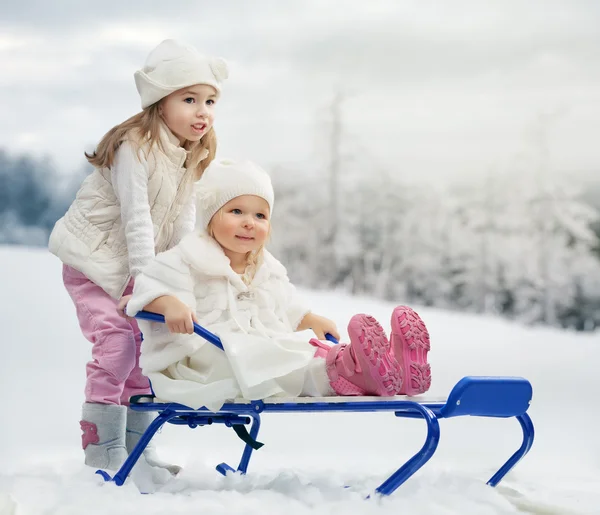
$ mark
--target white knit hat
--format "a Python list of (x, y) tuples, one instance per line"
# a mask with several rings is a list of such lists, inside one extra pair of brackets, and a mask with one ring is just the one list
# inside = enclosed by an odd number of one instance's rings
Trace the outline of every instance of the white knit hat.
[(194, 47), (172, 39), (168, 39), (161, 42), (155, 49), (150, 52), (142, 69), (135, 72), (134, 77), (137, 89), (140, 95), (142, 109), (151, 105), (173, 92), (185, 87), (201, 84), (209, 85), (213, 87), (220, 93), (222, 82), (228, 78), (228, 65), (223, 59), (203, 56)]
[(274, 192), (269, 175), (262, 169), (250, 161), (215, 160), (208, 167), (196, 185), (196, 229), (206, 229), (215, 213), (229, 201), (239, 196), (246, 195), (254, 195), (262, 198), (267, 202), (272, 214), (274, 202)]

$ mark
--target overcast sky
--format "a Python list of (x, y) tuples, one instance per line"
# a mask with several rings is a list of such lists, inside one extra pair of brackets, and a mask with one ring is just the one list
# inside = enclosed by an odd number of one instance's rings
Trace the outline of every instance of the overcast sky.
[(506, 167), (520, 153), (532, 147), (530, 134), (541, 116), (547, 131), (552, 168), (567, 172), (600, 170), (600, 2), (593, 0), (536, 1), (430, 0), (306, 0), (140, 1), (4, 1), (0, 6), (0, 146), (14, 153), (23, 151), (49, 155), (59, 169), (69, 172), (83, 165), (82, 151), (91, 149), (105, 132), (140, 109), (133, 72), (142, 66), (148, 52), (164, 38), (180, 38), (208, 54), (222, 56), (230, 62), (231, 72), (219, 104), (216, 123), (221, 156), (252, 158), (264, 166), (283, 164), (299, 170), (320, 170), (327, 164), (331, 103), (336, 91), (342, 92), (343, 149), (347, 164), (356, 159), (403, 175), (430, 178), (485, 172), (494, 167)]

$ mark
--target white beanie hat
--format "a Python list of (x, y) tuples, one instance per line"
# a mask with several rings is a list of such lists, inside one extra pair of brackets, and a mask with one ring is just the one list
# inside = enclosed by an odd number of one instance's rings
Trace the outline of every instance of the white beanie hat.
[(203, 56), (193, 47), (172, 39), (167, 39), (160, 43), (155, 49), (150, 52), (142, 69), (135, 72), (134, 77), (137, 89), (140, 95), (142, 109), (151, 105), (173, 92), (185, 87), (197, 84), (203, 84), (212, 86), (220, 93), (222, 82), (228, 78), (228, 65), (223, 59)]
[(262, 169), (250, 161), (215, 160), (208, 167), (196, 185), (196, 229), (206, 229), (215, 213), (231, 200), (241, 195), (254, 195), (262, 198), (267, 202), (272, 214), (274, 202), (274, 192), (269, 175)]

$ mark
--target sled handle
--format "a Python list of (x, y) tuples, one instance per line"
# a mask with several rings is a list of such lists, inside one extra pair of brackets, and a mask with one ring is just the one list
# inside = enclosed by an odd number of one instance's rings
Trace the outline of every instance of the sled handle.
[[(220, 349), (224, 350), (222, 343), (219, 337), (198, 324), (194, 322), (194, 332), (206, 340)], [(135, 318), (154, 322), (165, 323), (164, 316), (159, 314), (143, 310), (135, 314)], [(327, 340), (335, 344), (339, 341), (328, 332), (325, 336)]]
[[(194, 322), (193, 324), (195, 333), (203, 338), (220, 349), (224, 350), (223, 346), (219, 337), (198, 324)], [(165, 319), (163, 315), (143, 310), (135, 314), (135, 318), (141, 319), (154, 322), (165, 323)]]

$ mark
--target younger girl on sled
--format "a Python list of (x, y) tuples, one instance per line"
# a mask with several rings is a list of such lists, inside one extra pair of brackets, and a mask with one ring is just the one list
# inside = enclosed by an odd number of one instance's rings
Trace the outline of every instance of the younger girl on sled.
[[(363, 314), (354, 315), (347, 326), (351, 343), (334, 345), (324, 342), (326, 332), (339, 338), (335, 323), (315, 314), (304, 304), (289, 280), (285, 267), (264, 248), (270, 233), (274, 199), (272, 184), (266, 172), (250, 162), (212, 162), (196, 186), (197, 214), (195, 230), (173, 248), (159, 255), (137, 276), (132, 297), (120, 303), (130, 317), (143, 309), (164, 315), (167, 324), (139, 322), (144, 336), (140, 363), (143, 373), (150, 379), (156, 396), (160, 401), (177, 402), (196, 409), (203, 406), (216, 411), (227, 401), (241, 396), (248, 399), (261, 399), (272, 396), (373, 395), (377, 396), (412, 395), (426, 392), (432, 379), (427, 358), (429, 335), (420, 317), (407, 306), (398, 306), (392, 313), (390, 340), (374, 317)], [(221, 337), (224, 352), (193, 333), (193, 321)], [(311, 328), (317, 337), (309, 340), (302, 331)]]

